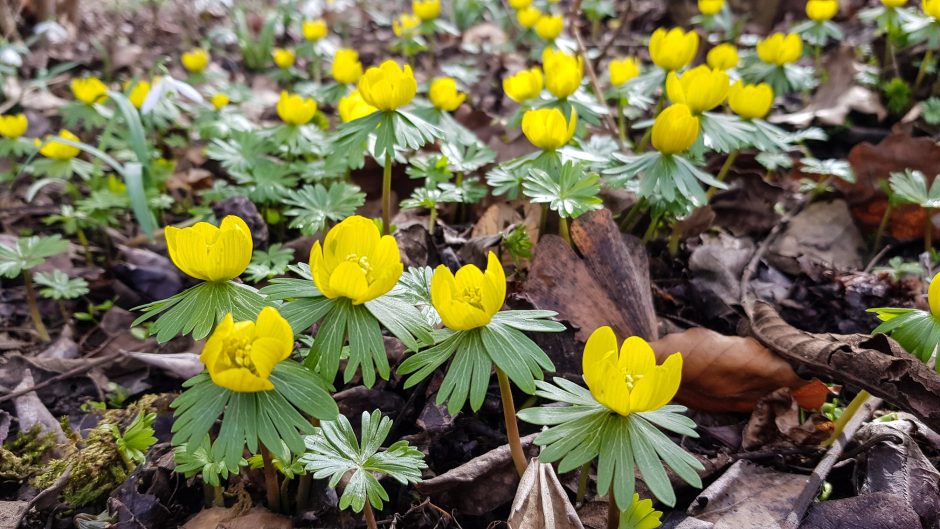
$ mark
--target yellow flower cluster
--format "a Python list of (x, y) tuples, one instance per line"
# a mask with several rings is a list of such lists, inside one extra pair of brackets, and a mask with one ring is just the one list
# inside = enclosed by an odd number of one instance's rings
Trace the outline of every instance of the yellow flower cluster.
[(311, 98), (305, 98), (298, 94), (290, 94), (286, 91), (282, 91), (276, 108), (278, 116), (287, 124), (292, 125), (304, 125), (312, 120), (317, 111), (317, 103)]
[(439, 109), (447, 111), (454, 111), (463, 103), (466, 98), (466, 94), (459, 91), (455, 79), (448, 77), (444, 77), (433, 80), (429, 88), (429, 96), (433, 105)]
[(834, 17), (838, 11), (838, 0), (809, 0), (805, 7), (806, 15), (812, 20), (818, 22), (828, 21)]
[(324, 38), (328, 33), (328, 26), (325, 20), (321, 19), (316, 19), (314, 20), (307, 20), (303, 22), (302, 28), (302, 32), (305, 40), (312, 41), (318, 41)]
[(274, 307), (264, 307), (255, 321), (243, 321), (235, 322), (231, 313), (225, 316), (208, 339), (200, 355), (200, 360), (206, 367), (212, 381), (218, 386), (237, 392), (252, 392), (269, 391), (275, 388), (269, 378), (271, 373), (276, 365), (289, 357), (294, 345), (294, 334), (289, 324)]
[(200, 73), (204, 71), (210, 62), (210, 56), (207, 50), (200, 48), (196, 48), (183, 53), (181, 57), (181, 62), (186, 70), (192, 73)]
[(625, 58), (612, 60), (608, 66), (610, 79), (613, 86), (619, 86), (624, 84), (640, 74), (640, 64), (638, 59), (634, 57), (627, 57)]
[(81, 152), (79, 148), (59, 141), (55, 141), (56, 137), (73, 142), (79, 142), (80, 140), (77, 136), (68, 130), (62, 129), (57, 136), (46, 136), (44, 142), (37, 138), (34, 143), (38, 146), (42, 145), (39, 151), (41, 155), (47, 158), (58, 160), (69, 160), (76, 157)]
[(544, 80), (542, 72), (537, 66), (528, 70), (524, 70), (503, 79), (503, 89), (507, 96), (515, 102), (520, 103), (538, 97), (542, 92)]
[(244, 220), (237, 216), (229, 215), (224, 218), (218, 227), (206, 222), (200, 222), (191, 227), (181, 229), (170, 225), (164, 230), (169, 256), (173, 263), (182, 271), (193, 278), (205, 281), (228, 281), (241, 275), (247, 267), (251, 259), (253, 244), (251, 232)]
[(563, 146), (569, 142), (575, 133), (577, 122), (577, 114), (572, 108), (571, 118), (567, 120), (560, 110), (556, 108), (544, 108), (525, 112), (521, 124), (524, 135), (535, 146), (546, 151), (553, 151)]
[(672, 103), (681, 103), (687, 105), (692, 112), (697, 115), (712, 110), (723, 102), (727, 95), (729, 88), (729, 77), (724, 71), (712, 69), (705, 65), (701, 65), (687, 71), (680, 76), (673, 72), (668, 73), (666, 84), (666, 92), (669, 99)]
[(797, 33), (785, 34), (778, 32), (760, 41), (757, 45), (757, 52), (759, 59), (765, 63), (780, 66), (795, 62), (801, 57), (803, 48), (803, 43), (801, 38)]
[(669, 30), (660, 27), (652, 34), (649, 44), (649, 51), (652, 61), (661, 68), (667, 71), (673, 71), (678, 70), (689, 64), (694, 58), (698, 49), (699, 39), (698, 34), (693, 31), (687, 32), (680, 28), (673, 28)]
[(487, 325), (503, 305), (506, 293), (506, 277), (501, 264), (495, 254), (489, 251), (485, 273), (474, 265), (465, 265), (454, 274), (444, 265), (439, 265), (433, 274), (431, 284), (431, 301), (445, 326), (452, 330), (459, 331), (470, 330)]
[(402, 68), (394, 60), (387, 60), (377, 67), (370, 67), (359, 80), (358, 89), (362, 98), (370, 105), (382, 111), (391, 111), (406, 105), (412, 100), (417, 90), (417, 83), (410, 65), (406, 65)]
[(581, 57), (570, 55), (562, 51), (547, 47), (542, 55), (545, 85), (554, 96), (560, 99), (567, 98), (577, 91), (583, 81), (583, 62)]
[(26, 131), (28, 127), (28, 120), (25, 114), (19, 113), (21, 114), (7, 115), (0, 115), (0, 136), (9, 139), (16, 139), (22, 136)]
[(74, 97), (81, 102), (87, 105), (103, 102), (107, 97), (108, 87), (99, 79), (95, 77), (90, 77), (86, 78), (76, 78), (71, 81), (70, 87)]
[(357, 83), (362, 76), (363, 72), (363, 66), (359, 59), (359, 55), (356, 50), (347, 48), (342, 48), (335, 51), (331, 69), (331, 74), (336, 81), (341, 84), (352, 84)]

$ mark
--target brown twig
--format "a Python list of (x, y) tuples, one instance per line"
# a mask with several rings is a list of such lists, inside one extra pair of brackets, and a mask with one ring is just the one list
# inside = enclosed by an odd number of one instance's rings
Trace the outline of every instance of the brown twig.
[(618, 21), (618, 25), (608, 39), (601, 48), (598, 58), (599, 61), (605, 58), (628, 24), (631, 18), (632, 13), (630, 0), (626, 0), (624, 3), (621, 15)]
[(38, 390), (55, 383), (80, 374), (84, 372), (113, 361), (121, 355), (121, 352), (95, 359), (90, 361), (86, 364), (75, 368), (50, 378), (42, 382), (35, 384), (30, 387), (10, 392), (0, 397), (0, 403), (4, 402), (34, 391)]
[(782, 529), (797, 529), (806, 511), (818, 494), (820, 488), (831, 470), (838, 461), (846, 446), (858, 430), (868, 419), (881, 403), (882, 399), (875, 397), (869, 397), (848, 423), (842, 433), (816, 467), (808, 479), (802, 492), (788, 514), (782, 525)]
[(611, 115), (609, 108), (605, 99), (592, 62), (588, 57), (586, 49), (578, 25), (578, 15), (580, 11), (582, 0), (576, 0), (569, 13), (569, 26), (578, 46), (578, 53), (582, 57), (583, 63), (587, 70), (596, 98), (601, 105), (609, 110), (602, 116), (606, 125), (610, 132), (617, 142), (621, 150), (625, 147), (620, 139), (619, 130)]

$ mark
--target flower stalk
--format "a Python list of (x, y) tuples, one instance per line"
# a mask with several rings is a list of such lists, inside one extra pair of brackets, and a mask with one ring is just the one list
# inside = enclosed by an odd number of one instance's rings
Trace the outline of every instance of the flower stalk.
[(926, 53), (922, 61), (913, 87), (911, 92), (917, 92), (921, 85), (924, 79), (926, 74), (929, 67), (933, 62), (933, 49), (929, 48)]
[(280, 489), (278, 483), (277, 473), (274, 467), (270, 453), (266, 446), (262, 444), (260, 448), (263, 464), (263, 470), (265, 479), (266, 497), (269, 509), (274, 512), (280, 511)]
[(387, 151), (385, 159), (383, 176), (382, 199), (382, 209), (383, 231), (383, 235), (391, 235), (391, 190), (392, 168), (392, 153)]
[(49, 342), (51, 339), (47, 329), (43, 322), (38, 306), (36, 294), (33, 284), (31, 271), (27, 270), (23, 270), (23, 281), (30, 315), (38, 335), (43, 342)]
[(570, 230), (568, 220), (565, 216), (559, 216), (559, 234), (565, 241), (569, 246), (573, 247), (573, 245), (570, 234)]
[(365, 501), (363, 513), (368, 529), (377, 529), (377, 525), (373, 511), (369, 501)]
[(505, 425), (512, 458), (517, 471), (521, 477), (524, 473), (527, 466), (526, 457), (522, 447), (511, 389), (509, 380), (507, 376), (502, 370), (497, 367), (496, 372), (499, 385)]

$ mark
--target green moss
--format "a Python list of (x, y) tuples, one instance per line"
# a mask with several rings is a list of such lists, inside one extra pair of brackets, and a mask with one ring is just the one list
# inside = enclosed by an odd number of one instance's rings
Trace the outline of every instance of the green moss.
[(40, 471), (43, 464), (43, 456), (56, 445), (54, 436), (50, 433), (44, 433), (39, 425), (35, 426), (26, 432), (22, 432), (0, 449), (0, 477), (12, 480), (23, 481)]

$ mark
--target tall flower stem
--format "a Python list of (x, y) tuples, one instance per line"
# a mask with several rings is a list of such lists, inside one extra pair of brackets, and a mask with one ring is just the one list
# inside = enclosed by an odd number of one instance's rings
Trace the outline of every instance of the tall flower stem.
[[(740, 150), (734, 150), (729, 154), (716, 177), (717, 181), (724, 182), (728, 175), (739, 154)], [(712, 198), (717, 191), (717, 188), (711, 187), (707, 194), (708, 199)]]
[[(645, 151), (652, 137), (652, 125), (646, 129), (646, 130), (634, 152), (638, 154)], [(653, 114), (654, 117), (660, 113), (664, 106), (666, 94), (666, 82), (664, 78), (660, 94), (655, 108)]]
[(32, 280), (32, 273), (28, 270), (23, 270), (23, 279), (27, 302), (31, 318), (38, 335), (43, 342), (49, 342), (51, 339), (47, 329), (42, 320), (38, 305), (35, 291)]
[(837, 440), (847, 424), (852, 417), (867, 399), (872, 395), (863, 388), (855, 397), (844, 409), (842, 414), (836, 422), (832, 434), (827, 440), (822, 443), (823, 446), (829, 446)]
[(567, 242), (569, 246), (573, 246), (570, 234), (568, 219), (563, 216), (559, 216), (559, 235)]
[(618, 121), (618, 130), (621, 142), (623, 144), (626, 140), (626, 124), (624, 112), (624, 102), (622, 97), (618, 98), (618, 102), (617, 107), (618, 111), (617, 115)]
[(496, 371), (500, 392), (504, 418), (508, 440), (514, 464), (520, 476), (525, 472), (527, 465), (525, 454), (522, 448), (510, 383), (508, 377), (502, 370), (497, 367)]
[(621, 512), (617, 506), (612, 487), (609, 494), (608, 507), (607, 529), (618, 529), (619, 527), (620, 516)]
[(922, 61), (914, 84), (911, 92), (916, 92), (919, 88), (926, 74), (927, 70), (929, 66), (933, 61), (933, 49), (929, 48), (926, 53)]
[(924, 208), (925, 215), (924, 238), (925, 252), (929, 253), (932, 247), (932, 239), (934, 228), (932, 217), (933, 208)]
[(367, 500), (364, 505), (363, 513), (368, 529), (377, 529), (377, 525), (373, 511), (371, 506), (368, 500)]
[(262, 444), (260, 448), (263, 464), (263, 469), (265, 480), (267, 507), (272, 511), (277, 513), (280, 509), (280, 491), (278, 483), (277, 473), (274, 467), (270, 453), (266, 446)]
[(580, 504), (585, 498), (589, 482), (592, 463), (589, 461), (580, 468), (578, 487), (576, 493), (576, 504)]
[(876, 252), (881, 248), (882, 239), (893, 211), (893, 206), (889, 200), (888, 204), (883, 215), (876, 232), (873, 250)]
[(383, 176), (382, 203), (383, 235), (391, 235), (391, 189), (392, 167), (392, 152), (386, 152)]

